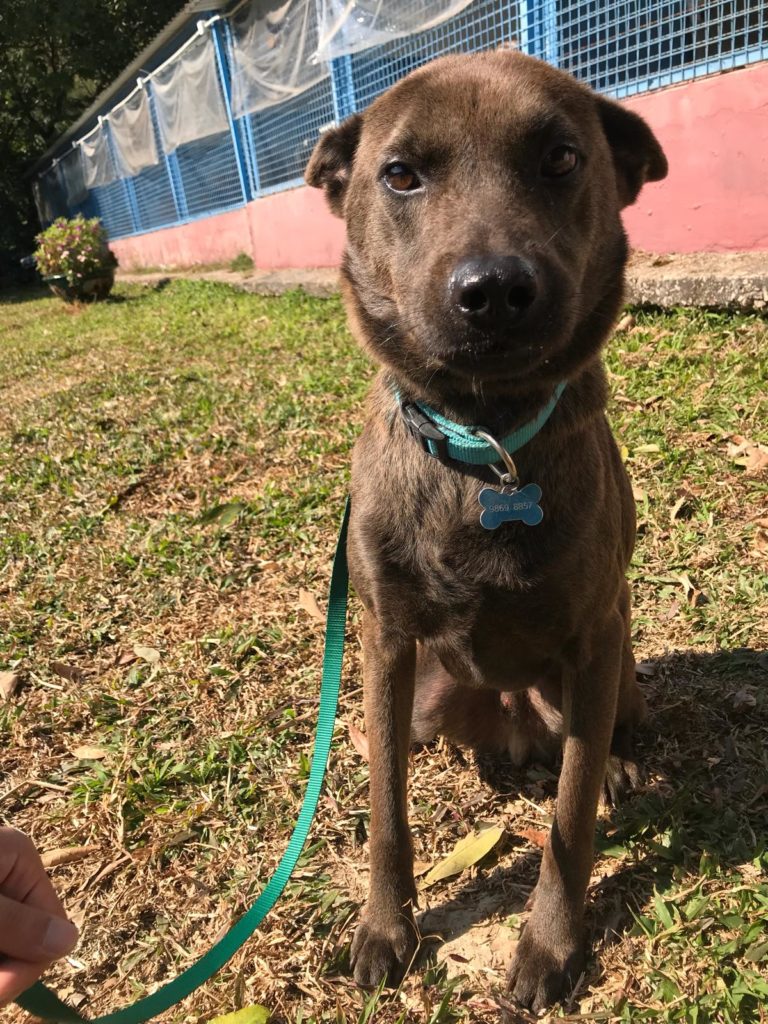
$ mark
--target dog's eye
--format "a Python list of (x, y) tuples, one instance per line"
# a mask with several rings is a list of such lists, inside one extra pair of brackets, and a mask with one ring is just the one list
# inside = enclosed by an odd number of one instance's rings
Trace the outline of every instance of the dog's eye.
[(383, 175), (385, 182), (390, 189), (396, 192), (405, 192), (412, 191), (420, 187), (421, 183), (417, 175), (412, 170), (402, 163), (392, 163), (386, 167)]
[(571, 173), (577, 167), (579, 160), (578, 152), (572, 147), (567, 145), (560, 145), (551, 150), (542, 161), (541, 170), (544, 177), (563, 177)]

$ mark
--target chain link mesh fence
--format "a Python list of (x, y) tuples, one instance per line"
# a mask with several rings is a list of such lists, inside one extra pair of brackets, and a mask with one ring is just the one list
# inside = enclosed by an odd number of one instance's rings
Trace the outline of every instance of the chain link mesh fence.
[(93, 129), (65, 151), (33, 182), (41, 223), (78, 213), (101, 218), (110, 240), (143, 233), (241, 207), (254, 198), (297, 186), (321, 129), (363, 108), (403, 75), (441, 54), (507, 47), (521, 49), (564, 69), (601, 92), (621, 98), (768, 59), (768, 3), (764, 0), (440, 0), (362, 0), (340, 5), (338, 0), (290, 0), (270, 15), (263, 13), (264, 4), (241, 4), (230, 16), (213, 18), (111, 111), (105, 108)]

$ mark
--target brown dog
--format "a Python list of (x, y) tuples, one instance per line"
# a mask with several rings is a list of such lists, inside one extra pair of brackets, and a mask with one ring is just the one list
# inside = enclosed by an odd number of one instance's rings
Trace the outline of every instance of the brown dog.
[[(634, 509), (631, 489), (605, 418), (606, 380), (599, 353), (621, 304), (627, 246), (618, 211), (635, 200), (644, 182), (664, 178), (667, 163), (655, 138), (642, 119), (537, 60), (507, 51), (444, 58), (409, 75), (369, 107), (322, 136), (306, 171), (309, 185), (324, 187), (332, 210), (346, 219), (348, 240), (341, 278), (352, 330), (382, 366), (370, 399), (370, 417), (354, 451), (349, 556), (352, 581), (364, 604), (365, 712), (370, 752), (370, 897), (351, 946), (356, 981), (370, 987), (408, 967), (417, 939), (412, 910), (415, 894), (406, 801), (410, 728), (423, 739), (439, 729), (464, 742), (508, 747), (517, 761), (561, 731), (563, 754), (556, 813), (530, 915), (509, 973), (510, 993), (536, 1010), (556, 1000), (578, 977), (584, 963), (583, 904), (591, 867), (596, 806), (605, 778), (614, 797), (635, 779), (630, 730), (643, 711), (629, 638), (629, 593), (624, 574), (634, 542)], [(533, 436), (519, 448), (503, 482), (488, 465), (475, 465), (446, 452), (441, 416), (458, 428), (479, 423), (496, 440), (532, 423)], [(491, 512), (516, 505), (498, 528), (486, 530), (479, 517), (491, 501)], [(543, 521), (535, 525), (537, 493), (513, 491), (512, 477), (540, 487)], [(544, 425), (533, 423), (545, 408), (551, 413)]]

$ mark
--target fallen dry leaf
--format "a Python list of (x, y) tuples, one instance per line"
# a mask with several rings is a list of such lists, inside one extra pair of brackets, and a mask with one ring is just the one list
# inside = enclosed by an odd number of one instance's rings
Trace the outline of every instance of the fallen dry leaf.
[(314, 595), (310, 592), (300, 588), (299, 595), (299, 605), (310, 617), (318, 621), (324, 621), (325, 616), (320, 608)]
[(660, 611), (659, 616), (660, 621), (670, 622), (679, 615), (680, 609), (680, 605), (676, 600), (672, 600), (667, 606)]
[(50, 668), (53, 673), (60, 677), (73, 682), (80, 682), (84, 676), (82, 670), (77, 667), (61, 662), (55, 661), (50, 664)]
[(160, 660), (161, 655), (155, 648), (139, 645), (135, 645), (133, 650), (136, 657), (150, 664), (157, 664)]
[(709, 602), (708, 596), (699, 589), (695, 585), (688, 574), (684, 573), (673, 574), (675, 579), (679, 581), (683, 587), (687, 603), (691, 607), (698, 607)]
[(73, 749), (72, 755), (81, 760), (100, 760), (106, 757), (108, 753), (106, 749), (95, 746), (86, 745), (82, 745)]
[(768, 466), (768, 447), (761, 445), (756, 445), (747, 452), (747, 460), (744, 466), (746, 475), (751, 476), (759, 476)]
[(369, 760), (369, 746), (367, 737), (354, 723), (350, 721), (348, 727), (350, 738), (355, 749), (367, 763)]
[(686, 508), (688, 499), (685, 497), (681, 497), (675, 502), (670, 511), (670, 520), (674, 521), (681, 516), (682, 511)]
[(0, 674), (0, 694), (5, 699), (9, 699), (16, 691), (19, 687), (21, 682), (21, 674), (11, 671), (2, 671)]
[(40, 857), (45, 868), (52, 868), (58, 866), (75, 862), (83, 859), (92, 853), (97, 851), (99, 847), (87, 846), (76, 846), (65, 848), (58, 848), (43, 852)]
[(768, 446), (748, 440), (741, 435), (731, 435), (727, 447), (727, 455), (733, 463), (742, 467), (748, 476), (759, 476), (768, 466)]
[(621, 318), (616, 326), (615, 333), (620, 333), (628, 330), (634, 326), (636, 321), (633, 315), (628, 313)]
[(635, 668), (636, 673), (641, 675), (650, 677), (655, 675), (657, 670), (654, 662), (650, 661), (641, 661), (636, 663)]
[(732, 699), (732, 705), (735, 711), (740, 711), (753, 708), (757, 703), (756, 697), (753, 691), (747, 688), (743, 688), (734, 693)]
[(457, 842), (450, 854), (435, 865), (424, 878), (423, 884), (425, 888), (462, 872), (479, 861), (489, 853), (501, 838), (504, 833), (504, 828), (499, 826), (490, 826), (475, 832), (471, 833)]
[(527, 827), (516, 830), (516, 835), (526, 840), (538, 848), (543, 849), (546, 845), (549, 832), (546, 830), (536, 829), (532, 827)]

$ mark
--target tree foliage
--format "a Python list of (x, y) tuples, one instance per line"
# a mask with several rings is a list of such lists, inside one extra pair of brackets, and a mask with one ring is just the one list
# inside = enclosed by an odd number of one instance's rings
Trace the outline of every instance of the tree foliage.
[(0, 0), (0, 250), (31, 250), (38, 225), (31, 194), (31, 182), (26, 176), (30, 166), (57, 138), (183, 6), (183, 0), (66, 0)]

